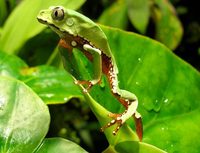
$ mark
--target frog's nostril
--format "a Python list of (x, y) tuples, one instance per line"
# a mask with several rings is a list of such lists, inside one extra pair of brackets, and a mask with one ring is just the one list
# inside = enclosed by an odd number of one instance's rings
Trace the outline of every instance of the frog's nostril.
[(39, 11), (41, 12), (38, 14), (42, 15), (46, 12), (42, 11)]

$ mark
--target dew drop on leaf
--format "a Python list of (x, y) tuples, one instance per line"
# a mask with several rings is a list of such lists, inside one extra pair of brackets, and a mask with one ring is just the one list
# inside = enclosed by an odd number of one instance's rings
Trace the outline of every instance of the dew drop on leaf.
[(156, 99), (154, 102), (154, 108), (153, 109), (155, 112), (159, 112), (161, 107), (161, 101)]
[(141, 61), (141, 58), (138, 58), (138, 62), (141, 63), (142, 59)]
[(169, 100), (166, 98), (164, 101), (164, 103), (168, 103)]

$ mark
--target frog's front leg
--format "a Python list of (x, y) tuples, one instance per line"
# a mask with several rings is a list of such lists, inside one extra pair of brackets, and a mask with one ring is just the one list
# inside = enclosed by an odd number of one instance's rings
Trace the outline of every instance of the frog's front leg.
[(100, 82), (102, 73), (102, 66), (101, 51), (98, 49), (88, 44), (84, 44), (83, 47), (83, 49), (91, 54), (93, 58), (94, 73), (93, 80), (77, 80), (76, 79), (75, 84), (78, 84), (87, 85), (87, 86), (83, 91), (87, 93), (91, 88), (94, 85)]

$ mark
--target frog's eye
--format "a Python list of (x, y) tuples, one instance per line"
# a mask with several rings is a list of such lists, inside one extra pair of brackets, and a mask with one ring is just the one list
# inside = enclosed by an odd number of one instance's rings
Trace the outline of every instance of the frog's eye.
[(64, 19), (64, 10), (61, 8), (54, 8), (51, 15), (54, 21), (55, 20), (62, 21), (60, 20)]

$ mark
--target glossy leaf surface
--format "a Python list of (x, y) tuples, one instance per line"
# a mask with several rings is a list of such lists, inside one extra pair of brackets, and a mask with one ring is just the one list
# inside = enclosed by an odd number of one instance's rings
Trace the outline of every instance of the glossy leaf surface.
[(8, 55), (2, 52), (0, 52), (0, 75), (5, 76), (13, 77), (19, 79), (25, 83), (35, 91), (43, 100), (46, 104), (53, 104), (64, 103), (71, 99), (72, 98), (78, 98), (82, 99), (83, 96), (82, 96), (81, 92), (78, 87), (74, 84), (72, 77), (63, 70), (60, 70), (54, 67), (48, 66), (43, 65), (43, 66), (32, 67), (28, 67), (25, 62), (20, 59), (17, 57), (12, 55)]
[(49, 112), (47, 107), (39, 97), (27, 86), (23, 83), (12, 78), (0, 76), (0, 121), (1, 119), (0, 126), (0, 152), (19, 153), (23, 152), (24, 153), (29, 153), (34, 151), (36, 147), (40, 144), (43, 139), (48, 131), (50, 119)]
[[(119, 75), (120, 87), (123, 89), (129, 90), (137, 95), (139, 99), (139, 106), (138, 111), (143, 115), (144, 131), (144, 136), (143, 141), (156, 146), (168, 152), (180, 151), (181, 147), (188, 151), (190, 150), (194, 151), (199, 149), (199, 143), (193, 143), (193, 140), (198, 141), (197, 136), (200, 131), (198, 124), (200, 120), (199, 106), (200, 92), (200, 75), (194, 68), (177, 57), (167, 49), (164, 45), (145, 37), (115, 29), (102, 27), (108, 38), (109, 43), (116, 59), (119, 70)], [(89, 97), (88, 101), (97, 101), (99, 103), (111, 112), (122, 112), (124, 108), (119, 103), (110, 93), (107, 83), (102, 87), (95, 86), (90, 92), (91, 96), (95, 99), (91, 100)], [(113, 137), (111, 133), (106, 137), (112, 146), (113, 143), (116, 145), (118, 140), (117, 137)], [(87, 68), (83, 65), (82, 66), (83, 72), (87, 72)], [(133, 122), (130, 120), (129, 125), (134, 128)], [(105, 123), (105, 118), (99, 121)], [(178, 143), (181, 137), (182, 142)], [(93, 112), (98, 112), (98, 108)], [(124, 133), (122, 131), (121, 138)]]
[[(194, 68), (177, 57), (161, 44), (157, 42), (141, 36), (121, 31), (120, 30), (104, 28), (113, 52), (116, 58), (119, 70), (120, 87), (128, 90), (136, 94), (139, 99), (139, 112), (143, 115), (144, 131), (144, 136), (143, 141), (154, 145), (169, 152), (177, 151), (178, 153), (182, 148), (187, 152), (195, 152), (195, 150), (199, 150), (199, 144), (197, 136), (199, 132), (200, 110), (199, 100), (200, 98), (200, 75)], [(109, 104), (111, 100), (103, 98), (97, 98), (97, 101), (102, 103), (106, 107), (113, 108), (113, 104)], [(195, 139), (196, 143), (192, 143)], [(180, 138), (183, 141), (179, 142)]]

